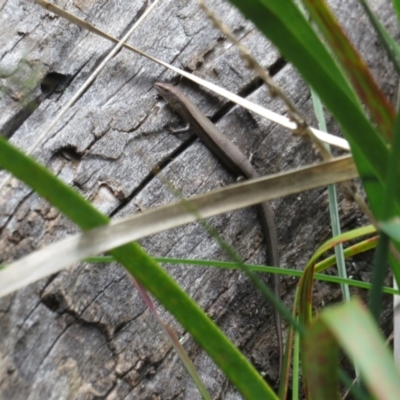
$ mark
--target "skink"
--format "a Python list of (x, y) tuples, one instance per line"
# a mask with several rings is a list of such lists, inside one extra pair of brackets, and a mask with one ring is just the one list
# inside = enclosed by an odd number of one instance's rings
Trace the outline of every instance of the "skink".
[[(157, 91), (182, 118), (189, 124), (191, 128), (227, 169), (237, 176), (243, 176), (250, 179), (258, 177), (257, 173), (249, 161), (236, 145), (231, 142), (179, 89), (170, 84), (158, 82), (153, 85)], [(268, 255), (268, 261), (270, 265), (279, 266), (280, 262), (278, 248), (277, 235), (273, 212), (268, 202), (263, 202), (258, 208), (267, 245)], [(275, 310), (274, 314), (277, 338), (279, 350), (279, 372), (281, 372), (283, 357), (283, 342), (281, 321), (279, 313)], [(280, 283), (278, 275), (274, 275), (274, 292), (277, 297), (280, 297)]]

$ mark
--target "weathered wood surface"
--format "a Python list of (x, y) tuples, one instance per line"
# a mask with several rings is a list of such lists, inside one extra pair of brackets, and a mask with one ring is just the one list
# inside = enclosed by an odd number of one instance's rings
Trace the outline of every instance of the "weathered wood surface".
[[(119, 265), (90, 265), (82, 264), (30, 286), (0, 301), (0, 398), (5, 399), (123, 399), (198, 399), (199, 395), (175, 353)], [(235, 180), (196, 139), (193, 143), (190, 134), (171, 135), (166, 125), (180, 121), (155, 94), (152, 85), (156, 80), (170, 80), (174, 76), (165, 69), (123, 49), (107, 66), (94, 83), (54, 129), (34, 155), (66, 182), (77, 188), (105, 213), (117, 217), (174, 201), (174, 197), (158, 178), (149, 178), (152, 166), (164, 164), (162, 175), (186, 197), (228, 184)], [(0, 52), (1, 104), (0, 127), (20, 149), (28, 149), (57, 113), (68, 101), (111, 48), (110, 43), (51, 14), (29, 1), (1, 0), (0, 5)], [(193, 1), (163, 1), (133, 35), (128, 42), (165, 61), (185, 69), (282, 114), (284, 109), (243, 65), (236, 51), (209, 23)], [(276, 382), (278, 355), (271, 307), (261, 299), (241, 273), (203, 268), (165, 267), (240, 348), (271, 383)], [(270, 123), (237, 108), (226, 109), (225, 101), (182, 81), (181, 86), (206, 114), (216, 116), (218, 125), (247, 155), (254, 154), (253, 164), (261, 174), (291, 169), (317, 160), (310, 146)], [(8, 262), (75, 231), (75, 227), (26, 187), (15, 181), (1, 194), (1, 262)], [(282, 266), (301, 269), (310, 255), (330, 234), (326, 188), (273, 201), (279, 238)], [(312, 108), (308, 88), (265, 39), (227, 3), (213, 0), (213, 8), (272, 73), (302, 112), (309, 117)], [(356, 1), (330, 1), (387, 94), (393, 98), (397, 78)], [(141, 242), (150, 254), (158, 256), (228, 259), (197, 223), (157, 235)], [(117, 37), (121, 37), (143, 12), (147, 5), (145, 1), (77, 1), (56, 3)], [(254, 208), (213, 218), (209, 221), (247, 262), (264, 263), (266, 255), (261, 229)], [(228, 399), (240, 398), (212, 362), (172, 318), (160, 308), (160, 312), (181, 338), (213, 398)], [(41, 92), (40, 81), (49, 71), (67, 75), (65, 87), (46, 96)], [(341, 198), (342, 227), (346, 230), (358, 226), (364, 219), (352, 204)], [(390, 31), (395, 32), (396, 20), (387, 0), (370, 1)], [(338, 287), (316, 284), (315, 306), (340, 298)], [(349, 262), (349, 273), (360, 279), (369, 277), (369, 261)], [(282, 278), (282, 293), (285, 303), (291, 308), (296, 279)], [(35, 84), (29, 89), (27, 79), (37, 73)], [(331, 132), (339, 131), (330, 119), (328, 125)], [(390, 321), (388, 310), (384, 319)]]

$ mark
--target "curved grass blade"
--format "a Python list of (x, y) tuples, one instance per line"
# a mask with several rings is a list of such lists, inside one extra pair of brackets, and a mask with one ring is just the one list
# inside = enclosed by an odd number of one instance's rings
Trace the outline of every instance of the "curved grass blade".
[[(372, 249), (376, 248), (377, 243), (378, 239), (378, 236), (374, 236), (348, 247), (344, 251), (344, 257), (349, 258), (361, 253), (368, 251)], [(315, 268), (316, 272), (320, 272), (325, 270), (331, 266), (336, 265), (336, 255), (333, 255), (317, 263)]]
[[(323, 243), (314, 253), (307, 264), (307, 266), (315, 262), (319, 258), (326, 252), (332, 249), (337, 244), (346, 242), (351, 240), (360, 238), (362, 236), (368, 235), (376, 233), (376, 229), (371, 225), (366, 226), (362, 227), (343, 233), (340, 235), (332, 238)], [(321, 272), (320, 268), (317, 272)]]
[(298, 284), (299, 295), (298, 298), (298, 310), (300, 321), (304, 326), (308, 326), (312, 320), (312, 291), (317, 259), (328, 250), (332, 249), (335, 246), (340, 243), (351, 238), (357, 237), (362, 234), (369, 234), (375, 231), (375, 227), (371, 226), (364, 227), (342, 234), (327, 241), (316, 250), (308, 262), (301, 278)]

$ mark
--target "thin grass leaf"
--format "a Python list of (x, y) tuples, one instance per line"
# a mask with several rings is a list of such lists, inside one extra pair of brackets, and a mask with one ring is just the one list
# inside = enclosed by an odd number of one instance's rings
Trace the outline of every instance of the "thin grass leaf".
[[(345, 259), (347, 259), (354, 256), (373, 249), (377, 247), (378, 236), (372, 237), (357, 243), (344, 249), (344, 255)], [(333, 255), (317, 263), (315, 268), (317, 273), (325, 270), (331, 266), (336, 265), (336, 255)]]
[(155, 319), (163, 329), (166, 335), (170, 340), (171, 343), (186, 369), (199, 391), (202, 396), (203, 400), (211, 400), (211, 397), (208, 392), (199, 376), (195, 367), (181, 343), (172, 328), (168, 324), (163, 321), (158, 312), (151, 298), (146, 290), (131, 277), (132, 282), (140, 294), (145, 303)]
[[(161, 263), (182, 264), (184, 265), (221, 268), (228, 269), (238, 269), (237, 263), (227, 262), (222, 262), (214, 260), (199, 260), (159, 258), (154, 259)], [(314, 273), (314, 279), (331, 283), (344, 284), (354, 287), (370, 290), (372, 286), (370, 283), (347, 278), (347, 279), (336, 276), (319, 273)], [(252, 270), (257, 272), (282, 275), (296, 277), (302, 277), (303, 272), (298, 270), (287, 268), (283, 269), (275, 267), (266, 266), (262, 265), (246, 264), (247, 267)], [(399, 290), (391, 287), (383, 287), (384, 293), (395, 295), (399, 295)], [(93, 258), (93, 262), (97, 262), (98, 258)], [(317, 264), (316, 269), (317, 268), (319, 264)]]
[[(238, 269), (238, 264), (231, 262), (212, 260), (199, 260), (162, 257), (154, 257), (154, 260), (159, 263), (205, 267), (209, 267), (227, 269)], [(332, 283), (343, 284), (368, 290), (373, 286), (369, 283), (348, 278), (346, 279), (331, 275), (319, 273), (315, 273), (314, 278), (318, 280)], [(248, 268), (256, 272), (262, 272), (270, 274), (275, 274), (296, 277), (301, 277), (303, 272), (302, 271), (288, 268), (282, 269), (283, 268), (262, 265), (246, 264)], [(92, 263), (106, 263), (115, 262), (115, 259), (111, 256), (98, 256), (96, 257), (90, 257), (82, 261)], [(399, 290), (389, 287), (383, 287), (384, 293), (395, 295), (399, 294)], [(327, 268), (324, 264), (329, 258), (316, 265), (316, 270), (323, 270)], [(376, 247), (374, 243), (371, 248)], [(369, 250), (370, 248), (366, 248), (365, 251)], [(336, 264), (333, 261), (331, 265)], [(351, 249), (350, 247), (344, 251)], [(354, 254), (360, 254), (358, 252)]]
[[(328, 185), (328, 196), (332, 235), (337, 236), (341, 234), (340, 220), (339, 215), (336, 187), (335, 185)], [(319, 97), (312, 88), (311, 90), (312, 100), (315, 114), (317, 118), (319, 127), (323, 131), (327, 130), (325, 118), (323, 111), (323, 107)], [(334, 249), (337, 263), (339, 276), (343, 278), (347, 278), (347, 274), (342, 243), (336, 245)], [(342, 285), (342, 294), (345, 301), (350, 301), (350, 293), (347, 285)], [(329, 145), (327, 145), (328, 150), (330, 151)]]
[[(386, 183), (382, 206), (379, 212), (378, 216), (380, 220), (385, 221), (395, 216), (399, 216), (395, 206), (396, 192), (399, 188), (400, 165), (399, 161), (400, 153), (400, 104), (395, 126), (393, 142), (389, 154), (388, 168), (387, 172)], [(379, 321), (383, 298), (382, 288), (386, 274), (389, 249), (390, 242), (389, 237), (385, 232), (381, 232), (376, 253), (374, 259), (372, 275), (373, 288), (370, 293), (368, 304), (374, 317)]]
[[(308, 262), (301, 278), (298, 284), (298, 313), (301, 323), (305, 326), (309, 326), (312, 321), (312, 293), (313, 283), (316, 266), (316, 260), (329, 249), (332, 248), (343, 241), (345, 237), (349, 238), (352, 236), (357, 236), (361, 233), (367, 234), (373, 232), (375, 228), (370, 226), (367, 227), (359, 228), (350, 234), (348, 232), (337, 237), (335, 237), (327, 241), (317, 249)], [(325, 383), (328, 387), (332, 384), (330, 376)], [(306, 382), (305, 387), (307, 391), (312, 383)]]
[(392, 0), (393, 4), (397, 17), (398, 22), (400, 23), (400, 0)]
[(311, 323), (312, 319), (312, 292), (314, 277), (315, 267), (315, 263), (310, 263), (305, 269), (298, 283), (299, 296), (298, 299), (298, 309), (297, 307), (300, 322), (305, 326), (307, 326)]
[(301, 322), (306, 326), (311, 323), (312, 317), (312, 291), (314, 275), (316, 271), (316, 260), (324, 253), (338, 244), (355, 237), (358, 237), (362, 234), (369, 234), (375, 231), (375, 227), (369, 226), (351, 231), (333, 238), (327, 241), (316, 250), (308, 262), (298, 285), (299, 296), (298, 311)]
[[(299, 387), (298, 383), (299, 383), (300, 376), (299, 372), (300, 372), (299, 364), (294, 364), (294, 359), (291, 363), (293, 357), (296, 361), (299, 356), (298, 348), (295, 347), (296, 343), (305, 332), (305, 330), (295, 332), (294, 327), (289, 325), (287, 336), (285, 354), (285, 362), (282, 371), (283, 378), (282, 379), (279, 386), (279, 398), (284, 399), (288, 398), (289, 382), (290, 373), (292, 372), (292, 385), (294, 389)], [(292, 308), (292, 312), (293, 318), (297, 318), (297, 308), (299, 292), (300, 291), (296, 290), (293, 304)], [(299, 399), (299, 391), (292, 391), (292, 399)], [(293, 369), (291, 372), (291, 365), (293, 365)]]
[(376, 16), (372, 11), (365, 0), (359, 0), (376, 32), (386, 50), (387, 53), (398, 75), (400, 76), (400, 48), (394, 40), (389, 34)]
[(294, 346), (293, 369), (293, 377), (292, 382), (294, 397), (296, 400), (300, 398), (299, 396), (300, 392), (300, 367), (299, 369), (300, 363), (300, 335), (296, 333), (295, 336), (294, 342)]
[(379, 321), (382, 308), (383, 296), (383, 290), (382, 290), (387, 271), (388, 257), (390, 241), (388, 235), (381, 231), (378, 242), (376, 250), (374, 254), (372, 276), (371, 280), (373, 285), (371, 290), (369, 294), (368, 305), (370, 309), (372, 314), (375, 318), (378, 323)]
[[(239, 269), (236, 263), (213, 260), (199, 260), (185, 259), (163, 258), (156, 257), (155, 260), (161, 263), (189, 265), (190, 266), (213, 267), (227, 269)], [(373, 286), (369, 283), (348, 278), (346, 279), (331, 275), (319, 273), (315, 273), (314, 278), (318, 280), (332, 283), (343, 284), (368, 290)], [(264, 273), (296, 277), (302, 277), (303, 271), (287, 268), (284, 269), (276, 267), (250, 264), (245, 264), (248, 268), (254, 271)], [(112, 257), (94, 257), (87, 260), (89, 262), (109, 262), (113, 261)], [(384, 287), (383, 289), (385, 293), (393, 295), (399, 294), (399, 290), (389, 287)], [(316, 271), (317, 269), (320, 264), (316, 264)]]
[(343, 233), (341, 235), (332, 238), (323, 243), (314, 253), (306, 265), (308, 266), (313, 263), (319, 258), (326, 252), (330, 250), (339, 243), (343, 243), (351, 240), (360, 238), (362, 236), (369, 235), (373, 233), (376, 233), (376, 229), (371, 225), (366, 226), (362, 227)]

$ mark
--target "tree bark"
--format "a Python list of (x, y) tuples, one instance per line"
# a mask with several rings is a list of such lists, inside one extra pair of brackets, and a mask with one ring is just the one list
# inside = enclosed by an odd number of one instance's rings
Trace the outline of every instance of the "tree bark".
[[(36, 283), (0, 300), (0, 399), (200, 399), (199, 394), (167, 339), (133, 287), (124, 269), (113, 264), (81, 264)], [(167, 126), (181, 124), (180, 119), (158, 98), (152, 86), (155, 81), (177, 81), (177, 77), (162, 67), (124, 49), (112, 59), (90, 87), (52, 130), (33, 156), (93, 202), (102, 212), (117, 218), (177, 200), (164, 182), (169, 182), (186, 198), (233, 182), (234, 178), (191, 133), (172, 135)], [(77, 27), (31, 2), (4, 0), (0, 2), (0, 53), (1, 103), (0, 130), (18, 147), (27, 151), (112, 48), (111, 43)], [(164, 61), (191, 72), (281, 114), (287, 113), (280, 101), (271, 97), (251, 70), (246, 69), (236, 50), (211, 24), (192, 1), (164, 0), (131, 37), (129, 43)], [(268, 382), (274, 386), (278, 378), (278, 356), (272, 308), (254, 289), (241, 272), (208, 268), (165, 265), (166, 269), (211, 317), (260, 371)], [(311, 146), (282, 128), (247, 112), (186, 81), (178, 84), (206, 114), (213, 116), (219, 128), (249, 156), (253, 155), (253, 164), (260, 174), (268, 174), (314, 163), (318, 158)], [(23, 184), (14, 180), (1, 194), (0, 246), (4, 264), (77, 231), (76, 227)], [(331, 235), (326, 189), (321, 188), (271, 202), (276, 218), (282, 267), (302, 269), (313, 251)], [(282, 87), (312, 126), (316, 126), (308, 87), (265, 38), (228, 3), (215, 0), (210, 4)], [(331, 4), (356, 46), (366, 59), (380, 85), (393, 102), (398, 80), (357, 1), (331, 0)], [(200, 259), (229, 259), (198, 223), (143, 239), (140, 243), (151, 255)], [(267, 256), (260, 223), (254, 207), (213, 218), (208, 221), (246, 262), (264, 264)], [(147, 1), (62, 1), (56, 4), (117, 37), (122, 37), (148, 6)], [(162, 307), (158, 307), (161, 316), (177, 332), (213, 399), (240, 399), (239, 395), (209, 358)], [(367, 221), (353, 204), (340, 195), (342, 230), (350, 230)], [(314, 292), (315, 309), (340, 299), (340, 287), (316, 282)], [(395, 15), (388, 1), (375, 0), (369, 2), (392, 35), (397, 32)], [(369, 280), (370, 262), (368, 255), (348, 262), (349, 274), (358, 279)], [(281, 277), (282, 300), (291, 309), (297, 278)], [(391, 332), (391, 311), (388, 305), (383, 317), (385, 332)], [(332, 118), (327, 114), (329, 132), (338, 134), (339, 130)], [(152, 168), (162, 165), (162, 179), (152, 175)]]

